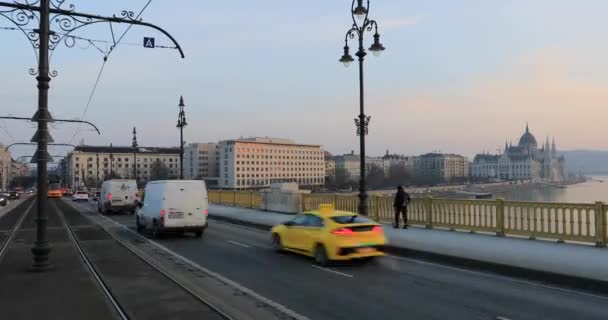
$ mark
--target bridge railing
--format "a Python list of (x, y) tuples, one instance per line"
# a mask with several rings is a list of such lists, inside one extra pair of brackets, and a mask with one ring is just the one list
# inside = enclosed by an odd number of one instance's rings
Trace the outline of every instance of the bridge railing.
[[(560, 203), (507, 201), (502, 199), (485, 200), (444, 199), (426, 197), (428, 198), (413, 198), (408, 207), (408, 223), (429, 228), (441, 228), (474, 232), (489, 232), (501, 236), (507, 235), (522, 236), (532, 239), (540, 238), (557, 240), (558, 242), (573, 241), (595, 244), (604, 247), (608, 242), (608, 206), (600, 201), (593, 204)], [(317, 210), (321, 204), (332, 204), (338, 210), (342, 210), (356, 212), (359, 204), (358, 196), (323, 194), (302, 194), (302, 211)], [(259, 209), (261, 196), (259, 192), (227, 191), (209, 191), (209, 199), (211, 203)], [(394, 219), (393, 197), (369, 196), (368, 201), (370, 216), (377, 221), (390, 223)]]
[(209, 190), (208, 193), (208, 199), (210, 203), (217, 204), (247, 208), (260, 209), (261, 194), (259, 192), (237, 191)]

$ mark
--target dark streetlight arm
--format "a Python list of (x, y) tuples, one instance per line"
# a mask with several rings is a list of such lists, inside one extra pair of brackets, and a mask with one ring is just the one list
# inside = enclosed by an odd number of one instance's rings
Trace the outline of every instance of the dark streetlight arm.
[[(36, 145), (36, 143), (32, 143), (13, 143), (5, 147), (5, 151), (8, 151), (10, 147), (17, 145)], [(62, 143), (48, 143), (48, 145), (59, 146), (68, 146), (73, 148), (77, 147), (75, 145)]]
[[(123, 10), (120, 17), (114, 16), (110, 17), (77, 12), (71, 6), (69, 10), (61, 9), (59, 5), (50, 8), (50, 13), (55, 14), (54, 20), (59, 22), (60, 28), (67, 32), (62, 36), (54, 35), (53, 42), (57, 43), (63, 39), (71, 32), (83, 26), (101, 22), (120, 23), (143, 26), (152, 28), (160, 32), (171, 40), (180, 54), (181, 58), (185, 58), (182, 48), (173, 36), (159, 26), (134, 18), (134, 12)], [(0, 7), (6, 7), (18, 10), (23, 10), (19, 13), (23, 14), (23, 20), (16, 22), (10, 19), (14, 23), (24, 32), (30, 41), (34, 40), (31, 35), (21, 28), (28, 21), (32, 19), (32, 17), (27, 16), (27, 12), (35, 11), (40, 13), (40, 7), (28, 4), (14, 3), (4, 2), (0, 1)], [(75, 19), (74, 17), (85, 19), (83, 20)], [(37, 47), (33, 44), (35, 49)]]
[[(88, 121), (80, 120), (59, 119), (53, 119), (54, 122), (58, 122), (79, 123), (84, 123), (89, 125), (93, 127), (99, 135), (101, 135), (100, 130), (92, 123)], [(32, 119), (30, 118), (21, 117), (7, 116), (0, 116), (0, 119), (15, 120), (21, 120), (32, 121)]]

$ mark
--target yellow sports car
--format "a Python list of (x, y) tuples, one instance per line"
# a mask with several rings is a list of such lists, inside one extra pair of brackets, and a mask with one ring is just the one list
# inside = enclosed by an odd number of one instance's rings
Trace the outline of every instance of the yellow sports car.
[(321, 205), (321, 209), (296, 215), (293, 219), (283, 224), (273, 227), (271, 233), (273, 247), (279, 251), (289, 251), (314, 257), (316, 264), (325, 265), (334, 260), (347, 260), (363, 258), (368, 259), (384, 255), (384, 247), (387, 242), (381, 225), (363, 216), (350, 212), (334, 210), (332, 205)]
[(48, 198), (62, 198), (62, 191), (59, 189), (55, 189), (53, 190), (49, 190), (48, 193)]

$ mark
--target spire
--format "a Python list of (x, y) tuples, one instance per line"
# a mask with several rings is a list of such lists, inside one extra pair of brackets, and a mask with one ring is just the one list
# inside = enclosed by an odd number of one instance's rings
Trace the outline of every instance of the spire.
[(557, 153), (555, 139), (553, 136), (552, 140), (551, 153), (553, 157), (556, 157)]
[(529, 128), (527, 120), (526, 123), (526, 133), (529, 133)]

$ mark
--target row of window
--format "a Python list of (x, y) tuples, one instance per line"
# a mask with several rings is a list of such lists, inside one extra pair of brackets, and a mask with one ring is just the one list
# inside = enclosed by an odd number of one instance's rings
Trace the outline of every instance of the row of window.
[(258, 159), (289, 159), (310, 160), (324, 160), (323, 157), (318, 157), (298, 156), (287, 156), (257, 155), (251, 155), (251, 157), (248, 153), (247, 155), (236, 154), (236, 158)]
[[(107, 162), (111, 160), (110, 158), (106, 157), (98, 159), (104, 162)], [(119, 157), (115, 157), (112, 159), (119, 162), (123, 161), (123, 158)], [(156, 158), (155, 161), (161, 161), (166, 162), (167, 158)], [(142, 162), (148, 162), (148, 160), (153, 160), (146, 157), (144, 157)], [(125, 157), (124, 160), (125, 162), (129, 162), (131, 158), (129, 157)], [(168, 157), (169, 162), (174, 162), (174, 158), (169, 158)], [(89, 162), (93, 161), (93, 158), (88, 158), (87, 161)], [(79, 161), (79, 157), (75, 157), (75, 162)], [(142, 159), (140, 158), (136, 160), (141, 163)], [(175, 158), (175, 162), (178, 162), (177, 158), (176, 160)], [(78, 163), (75, 164), (78, 165)]]
[[(251, 172), (258, 171), (267, 171), (265, 172), (272, 171), (313, 171), (317, 172), (326, 170), (323, 168), (312, 168), (306, 167), (302, 168), (284, 167), (277, 167), (273, 168), (265, 167), (262, 168), (258, 167), (246, 167), (244, 168), (238, 167), (237, 166), (236, 171), (241, 171), (245, 172), (249, 171)], [(227, 172), (227, 169), (223, 171)]]
[[(123, 164), (121, 163), (117, 164), (115, 164), (111, 167), (116, 168), (123, 168)], [(77, 172), (80, 168), (79, 164), (76, 164), (75, 167), (75, 171)], [(106, 163), (104, 163), (103, 166), (103, 168), (107, 168), (110, 166)], [(87, 168), (93, 168), (93, 165), (88, 163)], [(129, 164), (124, 164), (124, 168), (129, 168)], [(169, 168), (173, 168), (174, 166), (173, 164), (169, 164)], [(141, 164), (137, 164), (137, 168), (141, 168)], [(144, 168), (148, 168), (148, 164), (144, 164)], [(175, 168), (178, 168), (178, 166), (179, 165), (175, 164)]]
[[(303, 165), (312, 166), (314, 165), (319, 166), (324, 166), (324, 164), (319, 162), (316, 163), (312, 162), (282, 162), (270, 161), (272, 162), (264, 161), (236, 161), (236, 165), (276, 165), (305, 166)], [(225, 161), (226, 166), (227, 165), (227, 161)]]
[[(146, 170), (137, 170), (137, 173), (138, 175), (143, 174), (148, 175), (150, 171)], [(87, 174), (87, 176), (93, 176), (96, 174), (92, 171), (88, 171)], [(110, 172), (108, 170), (104, 170), (103, 173), (104, 177), (105, 176), (109, 175)], [(177, 170), (170, 170), (169, 173), (172, 174), (176, 174), (178, 173)], [(76, 180), (77, 178), (78, 180), (79, 172), (74, 172), (74, 176)]]
[(237, 174), (236, 176), (237, 178), (254, 177), (313, 177), (317, 176), (318, 177), (320, 175), (310, 174), (303, 174), (299, 173), (301, 174)]
[[(260, 149), (246, 148), (238, 148), (238, 147), (235, 149), (237, 153), (240, 152), (246, 152), (269, 153), (292, 154), (299, 154), (316, 155), (320, 155), (324, 153), (321, 151), (315, 151), (286, 149), (282, 149), (264, 148)], [(232, 152), (232, 148), (225, 148), (226, 153), (227, 152)]]
[[(240, 187), (255, 186), (267, 186), (273, 183), (280, 182), (295, 182), (301, 184), (322, 184), (324, 179), (318, 178), (292, 178), (290, 179), (275, 179), (265, 180), (267, 179), (259, 180), (256, 179), (252, 180), (244, 180), (240, 179), (236, 181), (236, 185)], [(225, 184), (228, 185), (228, 180), (225, 180)]]

